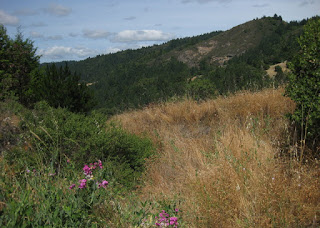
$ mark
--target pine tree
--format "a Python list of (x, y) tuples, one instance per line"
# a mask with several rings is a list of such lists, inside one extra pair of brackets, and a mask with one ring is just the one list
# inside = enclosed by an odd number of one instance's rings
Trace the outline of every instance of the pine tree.
[(50, 106), (55, 107), (59, 107), (66, 108), (74, 112), (87, 112), (92, 109), (95, 104), (93, 97), (93, 93), (85, 84), (80, 82), (80, 75), (71, 72), (67, 64), (63, 68), (61, 65), (59, 69), (53, 64), (47, 66), (43, 73), (39, 72), (35, 73), (32, 80), (30, 87), (31, 93), (34, 94), (34, 100), (38, 101), (43, 100), (47, 101)]
[(39, 67), (39, 59), (40, 57), (36, 55), (36, 50), (33, 46), (33, 42), (28, 39), (24, 40), (21, 32), (18, 32), (14, 40), (7, 35), (5, 27), (2, 25), (0, 25), (0, 88), (1, 90), (0, 95), (0, 99), (11, 98), (16, 98), (20, 102), (25, 105), (29, 104), (28, 88), (31, 77), (31, 73)]

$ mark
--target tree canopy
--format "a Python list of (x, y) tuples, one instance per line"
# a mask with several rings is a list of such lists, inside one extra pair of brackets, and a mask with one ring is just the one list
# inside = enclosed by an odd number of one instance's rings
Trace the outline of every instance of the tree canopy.
[(297, 126), (301, 134), (301, 140), (305, 141), (312, 147), (319, 146), (320, 128), (320, 18), (316, 18), (311, 20), (305, 25), (303, 33), (298, 40), (300, 46), (300, 50), (291, 63), (290, 68), (292, 72), (289, 76), (289, 83), (286, 89), (286, 94), (297, 103), (296, 110), (291, 117), (297, 124)]
[(18, 32), (15, 39), (11, 39), (7, 34), (6, 28), (2, 25), (0, 25), (0, 99), (9, 98), (7, 97), (19, 99), (17, 100), (25, 105), (29, 103), (29, 98), (27, 92), (29, 83), (31, 79), (31, 72), (38, 68), (40, 64), (39, 62), (40, 56), (36, 56), (36, 48), (34, 48), (32, 40), (26, 39), (24, 40), (21, 32)]
[(84, 82), (80, 82), (80, 76), (76, 73), (71, 73), (67, 64), (63, 68), (61, 65), (58, 69), (53, 63), (44, 68), (37, 71), (33, 74), (32, 80), (30, 84), (30, 94), (32, 94), (35, 101), (46, 100), (50, 106), (55, 107), (59, 107), (66, 108), (74, 112), (87, 112), (92, 109), (94, 105), (93, 92)]
[(72, 73), (66, 65), (63, 69), (62, 65), (58, 70), (54, 64), (45, 68), (41, 69), (39, 60), (40, 56), (36, 55), (36, 51), (31, 40), (23, 38), (22, 33), (18, 32), (15, 39), (11, 39), (7, 34), (6, 28), (0, 24), (0, 100), (11, 99), (15, 99), (24, 105), (31, 107), (36, 102), (43, 100), (47, 101), (52, 107), (63, 107), (75, 112), (87, 112), (94, 106), (93, 97), (93, 93), (85, 84), (80, 82), (80, 77), (76, 72)]

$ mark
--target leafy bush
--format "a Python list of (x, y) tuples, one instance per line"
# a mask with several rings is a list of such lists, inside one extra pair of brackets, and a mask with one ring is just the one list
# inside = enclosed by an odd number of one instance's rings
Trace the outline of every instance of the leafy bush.
[(304, 33), (299, 37), (300, 50), (299, 54), (294, 58), (293, 62), (289, 66), (292, 72), (289, 76), (289, 83), (286, 89), (286, 95), (296, 102), (296, 110), (291, 117), (296, 123), (298, 129), (301, 133), (301, 141), (305, 142), (306, 139), (310, 147), (316, 148), (319, 143), (320, 131), (319, 133), (320, 125), (320, 47), (320, 18), (315, 18), (307, 23), (304, 28)]
[[(7, 193), (3, 196), (6, 201), (6, 206), (1, 215), (0, 226), (9, 227), (86, 227), (89, 225), (101, 226), (103, 222), (96, 216), (92, 216), (98, 205), (102, 205), (107, 200), (109, 200), (113, 190), (107, 187), (108, 182), (103, 180), (106, 175), (107, 164), (102, 164), (100, 160), (95, 171), (91, 166), (95, 179), (86, 177), (80, 181), (86, 185), (80, 184), (69, 186), (77, 178), (84, 178), (79, 175), (79, 170), (75, 169), (72, 162), (66, 164), (65, 172), (59, 174), (53, 173), (47, 166), (42, 166), (37, 169), (26, 169), (15, 177), (14, 188), (4, 186)], [(98, 183), (101, 178), (102, 182)], [(19, 189), (18, 192), (13, 190)], [(12, 172), (16, 172), (13, 168)]]
[(197, 78), (196, 79), (190, 82), (189, 83), (187, 86), (187, 91), (190, 96), (194, 99), (197, 100), (202, 100), (210, 98), (213, 98), (217, 92), (216, 88), (214, 84), (211, 80), (207, 79)]
[[(146, 138), (142, 138), (126, 132), (115, 124), (106, 124), (106, 118), (99, 114), (94, 113), (89, 116), (73, 113), (61, 108), (56, 109), (51, 107), (45, 102), (36, 103), (35, 110), (27, 112), (23, 117), (20, 126), (24, 130), (21, 136), (30, 145), (27, 151), (22, 147), (18, 147), (13, 150), (6, 152), (6, 158), (13, 163), (18, 160), (31, 166), (48, 165), (53, 169), (59, 172), (66, 160), (69, 159), (77, 162), (76, 166), (79, 168), (89, 160), (96, 160), (101, 159), (102, 161), (113, 160), (114, 164), (122, 169), (122, 173), (128, 176), (122, 180), (124, 185), (132, 186), (132, 180), (142, 173), (145, 159), (151, 155), (153, 150), (152, 142)], [(23, 163), (22, 167), (26, 166)]]

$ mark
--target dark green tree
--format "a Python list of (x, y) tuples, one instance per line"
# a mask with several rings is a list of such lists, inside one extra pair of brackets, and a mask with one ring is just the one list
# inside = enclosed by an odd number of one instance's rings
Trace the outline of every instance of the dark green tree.
[(275, 70), (276, 74), (274, 78), (275, 86), (278, 87), (280, 85), (284, 84), (286, 81), (286, 75), (283, 71), (281, 67), (277, 65), (276, 67), (275, 65)]
[(17, 98), (19, 102), (25, 105), (28, 105), (30, 101), (27, 93), (29, 84), (31, 77), (31, 72), (39, 67), (39, 59), (40, 57), (36, 55), (36, 48), (33, 47), (33, 42), (28, 39), (24, 40), (21, 32), (19, 30), (14, 40), (7, 35), (6, 28), (2, 25), (0, 25), (0, 99), (11, 98)]
[(93, 91), (84, 83), (80, 81), (80, 76), (75, 73), (71, 73), (67, 64), (63, 68), (61, 65), (59, 69), (53, 64), (46, 66), (46, 69), (41, 69), (37, 71), (33, 74), (32, 80), (30, 84), (30, 92), (33, 96), (34, 101), (46, 100), (50, 106), (55, 107), (59, 107), (66, 108), (74, 112), (87, 112), (91, 110), (95, 104), (93, 97)]
[(187, 92), (189, 96), (198, 101), (200, 100), (204, 100), (209, 98), (213, 98), (216, 94), (217, 96), (217, 91), (215, 86), (212, 81), (211, 81), (208, 79), (198, 78), (194, 80), (189, 82), (187, 86)]
[(291, 117), (296, 123), (297, 127), (300, 132), (302, 149), (307, 145), (313, 149), (317, 148), (317, 153), (319, 152), (320, 120), (320, 18), (312, 19), (305, 25), (303, 34), (299, 38), (300, 51), (289, 66), (292, 72), (289, 76), (289, 82), (286, 91), (286, 95), (296, 102), (296, 109), (294, 113)]

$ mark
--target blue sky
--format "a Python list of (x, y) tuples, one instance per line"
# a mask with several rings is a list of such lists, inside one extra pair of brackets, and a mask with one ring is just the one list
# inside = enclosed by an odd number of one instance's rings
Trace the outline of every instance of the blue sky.
[(134, 49), (150, 45), (163, 43), (171, 39), (197, 35), (218, 30), (228, 30), (235, 26), (250, 20), (264, 16), (273, 16), (275, 13), (282, 16), (284, 21), (300, 20), (314, 16), (320, 15), (320, 0), (155, 0), (75, 0), (52, 1), (46, 0), (0, 0), (0, 23), (5, 25), (9, 36), (14, 37), (19, 26), (25, 38), (29, 38), (34, 41), (34, 45), (37, 49), (37, 54), (41, 55), (41, 62), (46, 62), (68, 60), (79, 60), (130, 48)]

